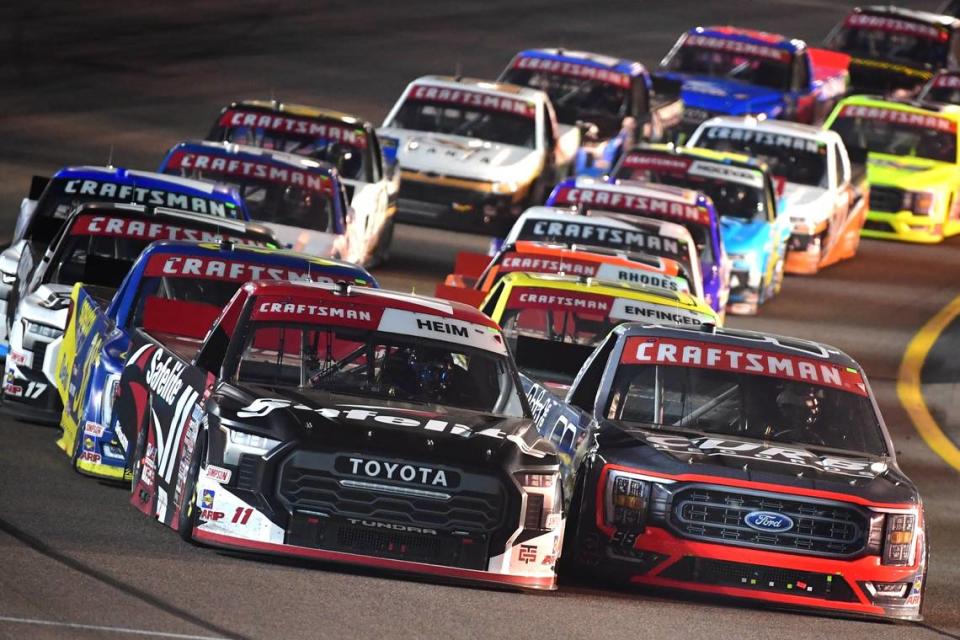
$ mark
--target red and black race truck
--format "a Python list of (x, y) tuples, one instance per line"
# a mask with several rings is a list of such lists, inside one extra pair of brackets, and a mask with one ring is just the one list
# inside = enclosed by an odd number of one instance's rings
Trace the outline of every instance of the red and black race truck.
[(632, 323), (618, 326), (585, 362), (563, 402), (540, 384), (527, 390), (540, 432), (558, 447), (567, 496), (571, 494), (563, 560), (572, 570), (610, 582), (752, 600), (777, 606), (810, 608), (846, 614), (919, 620), (928, 558), (922, 502), (914, 484), (898, 468), (892, 443), (866, 377), (857, 363), (832, 347), (804, 340), (703, 326), (699, 330)]
[(553, 589), (563, 527), (558, 461), (554, 449), (535, 429), (515, 365), (497, 325), (474, 307), (347, 284), (260, 282), (246, 283), (226, 306), (200, 345), (135, 329), (113, 416), (132, 448), (132, 504), (189, 540), (223, 548), (344, 563), (524, 589)]

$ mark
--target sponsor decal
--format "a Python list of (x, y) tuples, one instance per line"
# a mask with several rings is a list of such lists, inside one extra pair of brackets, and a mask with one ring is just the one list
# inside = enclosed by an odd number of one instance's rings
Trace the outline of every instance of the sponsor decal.
[(501, 259), (500, 266), (501, 273), (507, 273), (519, 271), (535, 273), (561, 273), (589, 277), (596, 276), (598, 264), (563, 258), (547, 256), (530, 255), (515, 253), (505, 253)]
[(200, 505), (202, 509), (212, 509), (214, 504), (215, 498), (215, 491), (210, 489), (203, 489), (201, 497)]
[(83, 448), (86, 450), (94, 450), (94, 440), (88, 436), (83, 438)]
[(191, 278), (237, 282), (245, 282), (255, 280), (279, 280), (325, 282), (332, 283), (333, 279), (324, 275), (312, 273), (309, 267), (304, 266), (303, 270), (295, 270), (285, 266), (261, 264), (239, 260), (229, 260), (200, 256), (195, 257), (164, 254), (154, 254), (149, 260), (144, 272), (147, 277), (166, 277)]
[(307, 190), (332, 196), (334, 192), (333, 182), (325, 170), (319, 168), (313, 171), (266, 160), (245, 160), (227, 153), (218, 156), (215, 152), (193, 152), (178, 150), (170, 158), (163, 170), (177, 169), (190, 173), (201, 173), (209, 179), (212, 175), (249, 179), (253, 181), (264, 181)]
[(614, 264), (601, 264), (597, 270), (596, 278), (601, 281), (614, 282), (622, 282), (666, 289), (675, 292), (679, 291), (690, 292), (689, 284), (685, 279), (657, 273), (648, 269), (627, 267)]
[(102, 458), (100, 454), (89, 451), (81, 451), (78, 457), (79, 462), (84, 462), (92, 464), (101, 464)]
[(369, 528), (383, 529), (400, 532), (414, 533), (426, 535), (437, 535), (437, 531), (434, 529), (410, 525), (406, 525), (367, 520), (351, 518), (346, 519), (352, 524)]
[(735, 127), (719, 126), (713, 126), (706, 129), (704, 137), (714, 140), (727, 140), (737, 142), (752, 143), (751, 149), (755, 149), (755, 145), (799, 151), (815, 154), (826, 154), (826, 144), (813, 139), (765, 131)]
[(728, 39), (712, 36), (696, 34), (690, 34), (684, 42), (683, 46), (697, 47), (738, 54), (744, 56), (769, 59), (785, 63), (791, 59), (791, 52), (773, 47), (744, 41)]
[(213, 465), (206, 465), (204, 473), (205, 477), (214, 481), (220, 484), (225, 484), (229, 483), (232, 476), (232, 470)]
[(9, 353), (8, 358), (10, 362), (18, 366), (25, 367), (32, 367), (33, 357), (33, 353), (26, 353), (14, 350)]
[(569, 221), (527, 220), (517, 239), (527, 241), (562, 242), (568, 245), (577, 244), (599, 245), (615, 248), (675, 256), (679, 259), (689, 259), (689, 250), (686, 244), (675, 238), (668, 237), (639, 228), (619, 228), (591, 222)]
[(419, 429), (430, 432), (447, 433), (454, 436), (467, 437), (476, 434), (502, 439), (505, 435), (498, 429), (487, 429), (476, 433), (466, 425), (436, 418), (423, 412), (392, 409), (387, 412), (378, 407), (371, 407), (356, 405), (339, 405), (335, 407), (316, 408), (284, 399), (260, 398), (237, 412), (238, 418), (257, 418), (264, 417), (277, 410), (290, 409), (309, 412), (333, 420), (340, 420), (356, 422), (363, 424), (374, 424)]
[(77, 217), (70, 229), (70, 234), (77, 236), (98, 236), (145, 240), (179, 240), (213, 242), (218, 243), (228, 240), (239, 244), (251, 246), (266, 246), (265, 243), (240, 236), (222, 233), (214, 229), (206, 229), (186, 228), (173, 224), (155, 221), (148, 218), (124, 217), (85, 214)]
[(666, 171), (674, 173), (685, 173), (692, 162), (688, 159), (641, 152), (631, 152), (623, 159), (623, 167), (633, 169), (657, 170)]
[(612, 297), (596, 294), (568, 292), (556, 289), (519, 287), (513, 289), (507, 303), (507, 309), (539, 309), (555, 311), (584, 312), (607, 316), (612, 307)]
[(145, 373), (145, 381), (148, 387), (154, 392), (155, 396), (160, 398), (170, 405), (183, 386), (183, 382), (180, 377), (185, 367), (184, 363), (172, 355), (166, 356), (160, 349), (153, 353)]
[(754, 374), (809, 383), (833, 388), (867, 397), (866, 389), (860, 373), (856, 369), (839, 366), (825, 361), (818, 361), (789, 354), (767, 352), (747, 347), (676, 339), (637, 337), (627, 338), (621, 358), (621, 364), (656, 364), (721, 370), (737, 373)]
[(701, 160), (695, 160), (687, 171), (691, 175), (712, 178), (717, 180), (741, 184), (758, 189), (763, 188), (763, 174), (761, 170), (748, 168)]
[(860, 118), (887, 122), (921, 128), (933, 129), (949, 133), (956, 133), (956, 125), (954, 121), (931, 114), (919, 113), (881, 107), (857, 105), (845, 105), (838, 117), (853, 118)]
[(487, 326), (454, 318), (410, 312), (396, 309), (386, 309), (379, 324), (378, 331), (407, 335), (419, 336), (445, 342), (466, 345), (500, 354), (506, 354), (506, 348), (499, 330), (494, 326)]
[(939, 29), (933, 26), (916, 22), (881, 16), (877, 16), (860, 13), (853, 13), (845, 21), (845, 26), (855, 28), (886, 32), (944, 41), (949, 38), (947, 31)]
[(204, 520), (209, 521), (217, 522), (223, 519), (226, 515), (222, 512), (214, 511), (211, 509), (202, 509), (200, 515), (200, 519)]
[(337, 470), (356, 476), (431, 486), (448, 487), (455, 487), (458, 483), (458, 478), (452, 471), (448, 479), (448, 472), (442, 469), (416, 464), (399, 463), (390, 461), (356, 457), (342, 457), (337, 459), (336, 466)]
[(637, 213), (658, 215), (674, 219), (702, 224), (709, 224), (709, 214), (705, 208), (679, 201), (633, 194), (609, 189), (587, 189), (567, 186), (559, 189), (551, 204), (558, 205), (580, 206), (627, 213)]
[(794, 526), (794, 521), (786, 515), (774, 512), (764, 511), (755, 511), (746, 514), (744, 517), (744, 523), (751, 528), (759, 531), (770, 532), (785, 532), (791, 530)]
[(627, 321), (650, 322), (661, 324), (669, 324), (681, 326), (700, 326), (706, 321), (714, 323), (715, 319), (711, 316), (682, 308), (650, 303), (623, 298), (616, 298), (610, 313), (610, 318)]
[(569, 61), (547, 59), (531, 57), (519, 57), (514, 64), (514, 68), (562, 75), (611, 85), (622, 88), (628, 88), (630, 84), (630, 76), (623, 73)]
[(366, 328), (376, 328), (383, 310), (351, 302), (335, 303), (331, 302), (305, 301), (299, 302), (288, 296), (265, 296), (258, 298), (250, 318), (255, 321), (290, 321), (299, 322), (314, 321)]
[(4, 394), (15, 397), (20, 397), (23, 395), (23, 391), (22, 386), (11, 383), (5, 383), (4, 388)]
[(953, 89), (960, 88), (960, 75), (952, 73), (942, 73), (935, 77), (932, 82), (932, 86), (936, 88), (948, 88)]
[(688, 438), (680, 435), (665, 435), (635, 430), (652, 446), (659, 450), (696, 456), (712, 457), (716, 456), (758, 461), (769, 461), (817, 469), (841, 475), (869, 478), (874, 478), (877, 474), (871, 470), (871, 460), (857, 460), (829, 455), (821, 457), (805, 449), (794, 447), (785, 447), (756, 442), (709, 436)]
[(519, 546), (517, 558), (519, 562), (523, 562), (525, 565), (536, 561), (537, 553), (537, 549), (536, 545), (527, 545), (523, 544)]
[(71, 179), (64, 182), (63, 193), (78, 196), (88, 196), (90, 200), (103, 201), (115, 201), (170, 208), (190, 212), (221, 217), (228, 217), (227, 205), (223, 202), (198, 196), (158, 189), (151, 189), (130, 185), (87, 179)]
[(105, 427), (95, 422), (91, 421), (86, 421), (84, 428), (84, 434), (97, 438), (102, 438), (105, 430)]
[(85, 336), (89, 333), (96, 319), (96, 310), (93, 303), (90, 298), (84, 297), (77, 319), (79, 332), (78, 330), (77, 342), (82, 341)]
[(431, 102), (451, 104), (485, 110), (502, 112), (534, 119), (536, 115), (536, 106), (533, 102), (501, 95), (458, 89), (416, 84), (410, 89), (407, 99)]
[(367, 145), (367, 138), (363, 129), (350, 127), (341, 123), (327, 122), (317, 119), (295, 117), (275, 114), (231, 109), (222, 114), (218, 122), (221, 127), (249, 127), (273, 132), (304, 136), (346, 144), (359, 149), (365, 149)]

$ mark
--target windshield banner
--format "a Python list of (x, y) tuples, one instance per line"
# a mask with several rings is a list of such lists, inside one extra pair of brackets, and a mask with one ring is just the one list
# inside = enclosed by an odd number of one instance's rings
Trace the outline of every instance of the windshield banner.
[(930, 39), (945, 40), (948, 36), (947, 32), (932, 26), (910, 21), (886, 17), (857, 13), (850, 15), (844, 23), (848, 27), (866, 29), (891, 33), (916, 36)]
[(789, 61), (791, 55), (788, 51), (753, 43), (704, 35), (694, 34), (687, 37), (683, 45), (733, 53), (747, 56), (763, 58), (783, 62)]
[(627, 89), (630, 85), (630, 77), (625, 74), (601, 68), (564, 60), (556, 60), (532, 57), (519, 57), (514, 64), (514, 68), (562, 75), (586, 80), (590, 80)]
[(951, 120), (933, 115), (886, 108), (857, 105), (846, 105), (839, 114), (840, 117), (859, 118), (881, 121), (916, 127), (934, 129), (952, 134), (956, 132), (956, 123)]
[(426, 85), (415, 85), (409, 90), (408, 99), (415, 100), (452, 104), (460, 106), (496, 111), (522, 116), (533, 119), (536, 115), (536, 105), (532, 102), (500, 95), (442, 87)]
[(185, 170), (190, 176), (199, 173), (208, 179), (217, 176), (226, 176), (257, 181), (266, 181), (309, 190), (329, 195), (333, 195), (333, 185), (329, 176), (318, 171), (316, 173), (281, 164), (264, 161), (245, 160), (231, 155), (219, 155), (212, 153), (196, 153), (180, 150), (173, 154), (164, 168), (165, 172), (171, 169)]
[(596, 218), (588, 218), (597, 222), (541, 220), (529, 219), (519, 234), (519, 239), (552, 242), (560, 242), (566, 245), (594, 245), (641, 252), (650, 252), (657, 255), (666, 254), (686, 263), (689, 259), (689, 247), (681, 240), (650, 232), (642, 228), (631, 229), (604, 225)]
[(228, 260), (212, 257), (156, 254), (151, 256), (144, 271), (144, 275), (150, 277), (172, 277), (237, 282), (245, 282), (255, 280), (274, 280), (307, 281), (332, 283), (333, 279), (324, 275), (313, 273), (307, 264), (296, 270), (280, 265), (259, 264), (236, 260)]
[(350, 127), (340, 123), (323, 121), (318, 119), (300, 117), (234, 109), (230, 109), (223, 113), (217, 123), (222, 127), (248, 127), (276, 133), (303, 136), (344, 143), (357, 148), (367, 148), (367, 138), (363, 129)]
[(620, 212), (659, 215), (674, 219), (707, 225), (710, 221), (709, 215), (705, 208), (692, 204), (608, 189), (589, 189), (573, 187), (561, 187), (552, 199), (554, 205), (578, 205), (590, 208)]
[(83, 214), (76, 218), (70, 229), (70, 236), (98, 236), (124, 238), (140, 240), (179, 240), (220, 243), (228, 240), (241, 245), (266, 247), (264, 243), (239, 236), (225, 234), (214, 229), (203, 229), (191, 228), (149, 219), (130, 218), (99, 215)]
[(740, 346), (675, 339), (637, 336), (626, 340), (620, 364), (655, 364), (719, 370), (737, 373), (760, 375), (809, 383), (813, 385), (830, 387), (868, 397), (864, 382), (856, 369), (843, 367), (827, 362), (780, 353), (773, 353)]

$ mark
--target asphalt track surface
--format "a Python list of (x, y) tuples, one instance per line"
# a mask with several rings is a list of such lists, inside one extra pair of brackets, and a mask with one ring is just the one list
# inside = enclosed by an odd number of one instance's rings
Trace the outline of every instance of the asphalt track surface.
[[(960, 240), (931, 247), (864, 241), (858, 257), (812, 278), (788, 278), (781, 296), (754, 318), (730, 320), (731, 325), (823, 340), (844, 349), (865, 365), (896, 443), (900, 463), (922, 489), (933, 547), (924, 626), (883, 624), (780, 612), (662, 594), (607, 591), (596, 585), (563, 585), (558, 593), (530, 595), (444, 585), (338, 567), (242, 557), (187, 545), (128, 506), (126, 491), (76, 476), (54, 444), (56, 431), (0, 418), (0, 638), (248, 637), (253, 638), (382, 637), (764, 638), (960, 638), (960, 516), (957, 474), (922, 443), (896, 399), (896, 372), (910, 337), (959, 291)], [(559, 45), (633, 56), (653, 65), (683, 29), (698, 23), (732, 23), (778, 31), (817, 42), (846, 11), (845, 3), (814, 0), (787, 2), (595, 2), (560, 0), (529, 2), (413, 2), (247, 3), (201, 0), (175, 10), (166, 3), (0, 2), (0, 231), (10, 229), (30, 176), (70, 164), (100, 164), (110, 155), (118, 165), (154, 169), (166, 148), (183, 138), (203, 135), (220, 107), (232, 99), (275, 96), (288, 101), (332, 105), (379, 122), (410, 78), (432, 72), (493, 76), (520, 47)], [(386, 286), (429, 293), (461, 249), (484, 250), (485, 239), (400, 226), (391, 263), (376, 273)]]

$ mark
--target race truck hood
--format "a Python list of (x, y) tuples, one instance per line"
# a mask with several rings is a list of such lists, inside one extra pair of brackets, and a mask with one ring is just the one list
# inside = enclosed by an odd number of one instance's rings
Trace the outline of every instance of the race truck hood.
[(552, 445), (541, 439), (531, 419), (517, 419), (436, 405), (420, 405), (366, 397), (341, 395), (318, 390), (253, 386), (231, 387), (224, 385), (217, 397), (222, 425), (256, 433), (270, 433), (269, 437), (283, 441), (296, 440), (307, 446), (311, 443), (346, 451), (373, 450), (424, 455), (446, 461), (458, 461), (471, 464), (487, 464), (493, 458), (521, 456), (537, 466), (557, 464)]
[(36, 291), (30, 294), (21, 301), (18, 309), (20, 318), (28, 321), (52, 326), (61, 330), (65, 329), (68, 311), (68, 306), (72, 287), (68, 285), (50, 284), (40, 285)]
[(599, 448), (607, 462), (669, 475), (704, 476), (849, 494), (879, 503), (914, 503), (918, 500), (916, 490), (907, 478), (887, 460), (856, 453), (831, 453), (806, 448), (802, 445), (789, 445), (721, 435), (714, 436), (692, 432), (664, 432), (606, 422), (601, 425), (597, 440)]
[(712, 112), (734, 115), (764, 114), (770, 117), (778, 117), (783, 107), (783, 94), (776, 90), (727, 79), (719, 79), (714, 77), (683, 74), (676, 74), (675, 78), (682, 81), (682, 98), (685, 107), (703, 109)]
[(312, 230), (270, 222), (259, 222), (269, 228), (273, 233), (278, 242), (294, 251), (320, 257), (349, 257), (347, 256), (335, 255), (337, 249), (341, 249), (339, 241), (341, 237), (337, 234)]
[(769, 233), (767, 223), (762, 221), (748, 222), (732, 217), (722, 217), (720, 222), (723, 242), (728, 255), (742, 255), (748, 252), (753, 251), (763, 254), (768, 240)]
[(446, 176), (453, 176), (493, 182), (515, 182), (523, 184), (532, 180), (539, 171), (542, 163), (542, 152), (536, 149), (496, 143), (469, 137), (387, 128), (382, 130), (382, 135), (398, 139), (398, 162), (402, 169)]
[(896, 187), (908, 190), (931, 190), (939, 188), (950, 189), (956, 181), (958, 170), (957, 165), (919, 158), (870, 153), (867, 167), (867, 177), (871, 186), (880, 185)]
[(787, 182), (779, 202), (779, 206), (790, 218), (792, 225), (801, 224), (813, 227), (828, 219), (832, 214), (834, 202), (832, 192), (825, 188)]

